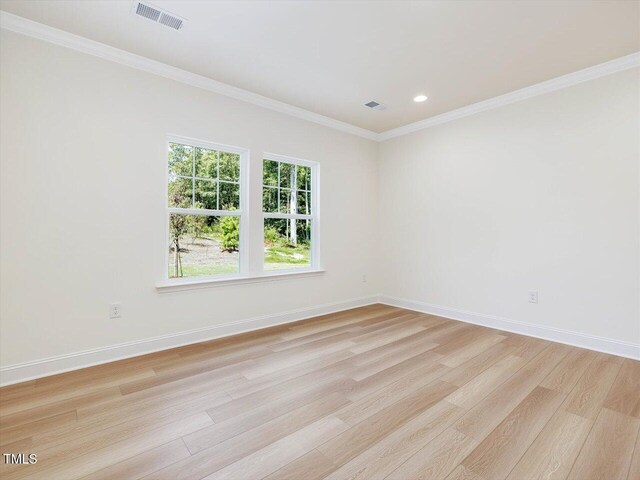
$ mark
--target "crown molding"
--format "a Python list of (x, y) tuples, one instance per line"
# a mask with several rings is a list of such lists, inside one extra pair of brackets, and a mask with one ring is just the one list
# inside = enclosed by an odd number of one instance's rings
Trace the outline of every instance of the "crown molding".
[(0, 28), (8, 30), (98, 57), (110, 61), (229, 97), (364, 138), (380, 142), (408, 134), (513, 103), (568, 87), (604, 76), (640, 66), (640, 52), (632, 54), (492, 98), (400, 127), (378, 133), (236, 87), (181, 69), (55, 28), (0, 10)]
[(401, 136), (482, 112), (568, 87), (604, 76), (640, 66), (640, 51), (626, 56), (558, 77), (502, 95), (438, 115), (410, 124), (383, 132), (377, 135), (378, 142)]
[(377, 133), (279, 101), (236, 87), (138, 55), (58, 29), (0, 10), (0, 28), (72, 49), (87, 54), (170, 79), (255, 105), (371, 140), (377, 140)]

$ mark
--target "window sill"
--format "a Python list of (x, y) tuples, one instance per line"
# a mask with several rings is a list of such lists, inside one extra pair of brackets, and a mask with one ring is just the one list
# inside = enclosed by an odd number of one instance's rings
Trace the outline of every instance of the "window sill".
[(164, 281), (156, 285), (156, 289), (160, 293), (225, 286), (259, 283), (285, 280), (304, 277), (308, 277), (321, 275), (326, 271), (322, 269), (305, 270), (296, 271), (294, 270), (282, 271), (278, 271), (271, 273), (264, 273), (259, 275), (226, 277), (222, 278), (190, 279), (184, 280)]

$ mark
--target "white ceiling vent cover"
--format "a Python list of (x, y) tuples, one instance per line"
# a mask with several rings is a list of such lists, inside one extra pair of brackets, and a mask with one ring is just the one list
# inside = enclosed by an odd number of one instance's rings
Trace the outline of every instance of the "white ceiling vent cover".
[(187, 20), (167, 11), (157, 7), (147, 2), (135, 1), (134, 0), (131, 12), (134, 14), (176, 30), (182, 29), (186, 21)]
[(383, 111), (387, 109), (387, 106), (383, 104), (373, 100), (369, 102), (364, 104), (364, 106), (365, 106), (372, 109), (380, 111)]

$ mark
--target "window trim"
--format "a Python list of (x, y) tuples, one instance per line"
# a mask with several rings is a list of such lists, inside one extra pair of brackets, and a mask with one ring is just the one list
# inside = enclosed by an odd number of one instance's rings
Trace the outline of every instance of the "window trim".
[[(165, 214), (164, 235), (165, 240), (162, 269), (163, 273), (162, 279), (156, 288), (185, 285), (193, 283), (200, 283), (230, 281), (249, 277), (249, 230), (250, 221), (248, 168), (250, 153), (250, 149), (178, 135), (168, 134), (165, 139), (165, 166), (164, 205)], [(170, 207), (168, 203), (167, 190), (169, 184), (170, 172), (167, 153), (170, 142), (190, 146), (238, 154), (240, 158), (239, 199), (239, 210), (232, 211), (228, 210), (220, 210)], [(171, 213), (191, 215), (214, 216), (237, 216), (240, 220), (239, 251), (238, 273), (175, 278), (169, 276), (169, 266), (170, 231), (169, 226)]]
[[(300, 166), (309, 167), (311, 170), (311, 215), (297, 214), (290, 214), (275, 212), (264, 212), (261, 200), (261, 212), (263, 221), (262, 233), (264, 242), (264, 219), (269, 218), (275, 218), (311, 220), (311, 243), (310, 266), (302, 268), (296, 268), (284, 270), (264, 270), (264, 257), (262, 261), (262, 274), (268, 275), (272, 272), (280, 272), (283, 274), (288, 274), (325, 271), (321, 268), (320, 245), (320, 230), (321, 226), (320, 217), (320, 197), (319, 193), (320, 177), (320, 163), (285, 155), (263, 152), (261, 161), (262, 171), (264, 168), (264, 161), (267, 160), (287, 163)], [(261, 199), (264, 191), (264, 187), (270, 187), (263, 184), (263, 174), (261, 171), (260, 192)]]
[(259, 274), (229, 277), (217, 276), (212, 278), (198, 277), (187, 277), (174, 282), (161, 282), (156, 285), (156, 289), (161, 293), (167, 293), (185, 290), (189, 290), (223, 286), (250, 284), (279, 281), (318, 276), (324, 274), (326, 270), (320, 269), (300, 269), (291, 270), (279, 270), (263, 272)]
[[(157, 293), (168, 293), (194, 289), (278, 281), (311, 277), (324, 274), (325, 270), (321, 268), (320, 257), (320, 163), (279, 154), (263, 152), (260, 158), (260, 211), (253, 214), (262, 214), (262, 231), (259, 238), (264, 242), (264, 218), (283, 218), (310, 219), (312, 223), (311, 265), (307, 267), (282, 270), (264, 270), (264, 257), (258, 258), (261, 268), (257, 271), (250, 270), (249, 258), (251, 254), (250, 235), (249, 228), (251, 215), (250, 200), (251, 196), (250, 187), (250, 165), (251, 153), (249, 149), (175, 134), (166, 134), (164, 147), (165, 179), (163, 199), (165, 240), (161, 267), (162, 275), (160, 281), (156, 283)], [(168, 207), (167, 189), (170, 175), (167, 153), (169, 143), (177, 143), (190, 146), (224, 151), (240, 155), (240, 209), (235, 211)], [(240, 220), (239, 269), (238, 273), (175, 278), (170, 278), (168, 266), (170, 241), (169, 226), (170, 213), (191, 214), (213, 216), (238, 216)], [(311, 191), (312, 215), (262, 212), (262, 170), (265, 159), (309, 167), (312, 174)]]

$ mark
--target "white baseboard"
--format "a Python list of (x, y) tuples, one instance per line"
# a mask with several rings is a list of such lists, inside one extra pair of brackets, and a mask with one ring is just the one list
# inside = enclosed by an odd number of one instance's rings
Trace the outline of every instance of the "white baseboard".
[(377, 296), (369, 296), (333, 303), (288, 311), (281, 313), (261, 316), (229, 323), (141, 340), (51, 357), (0, 368), (0, 386), (8, 385), (65, 372), (177, 347), (288, 323), (371, 304), (377, 303)]
[(512, 320), (495, 316), (472, 312), (384, 295), (359, 298), (252, 318), (193, 330), (57, 356), (8, 366), (0, 368), (0, 387), (65, 372), (186, 345), (293, 322), (317, 316), (376, 303), (380, 303), (497, 329), (624, 357), (640, 360), (640, 344), (626, 342)]
[(640, 344), (620, 341), (551, 327), (532, 324), (486, 314), (482, 314), (448, 307), (383, 295), (379, 295), (380, 303), (439, 316), (460, 321), (533, 337), (623, 357), (640, 360)]

